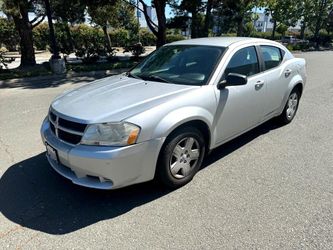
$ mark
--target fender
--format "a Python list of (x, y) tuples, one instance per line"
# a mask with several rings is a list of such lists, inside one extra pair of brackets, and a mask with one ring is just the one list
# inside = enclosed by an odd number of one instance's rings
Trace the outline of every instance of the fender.
[(293, 76), (288, 85), (287, 91), (286, 92), (282, 100), (282, 102), (279, 110), (279, 114), (282, 113), (283, 110), (287, 100), (290, 94), (294, 87), (300, 83), (302, 86), (303, 90), (304, 90), (306, 79), (305, 70), (305, 60), (301, 58), (295, 58), (293, 59), (292, 60), (295, 65), (296, 63), (296, 67), (294, 67), (294, 69), (297, 73)]
[(199, 120), (205, 123), (208, 127), (211, 132), (211, 130), (214, 117), (209, 111), (201, 107), (193, 106), (187, 106), (170, 112), (158, 123), (154, 130), (152, 138), (166, 137), (173, 131), (178, 127), (190, 121)]

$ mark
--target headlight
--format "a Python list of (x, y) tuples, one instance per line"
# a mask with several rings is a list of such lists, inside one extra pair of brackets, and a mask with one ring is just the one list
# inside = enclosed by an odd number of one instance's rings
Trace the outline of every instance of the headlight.
[(123, 146), (130, 145), (136, 143), (140, 130), (140, 129), (137, 125), (123, 122), (125, 123), (110, 123), (96, 124), (88, 125), (87, 129), (86, 129), (81, 141), (81, 144), (91, 145), (112, 146)]

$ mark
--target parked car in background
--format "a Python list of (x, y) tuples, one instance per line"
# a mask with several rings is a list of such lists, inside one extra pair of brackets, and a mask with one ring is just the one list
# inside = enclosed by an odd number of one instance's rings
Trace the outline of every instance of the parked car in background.
[(151, 180), (155, 178), (169, 187), (176, 188), (188, 183), (200, 168), (207, 152), (273, 118), (284, 124), (290, 123), (294, 119), (306, 81), (305, 59), (296, 58), (281, 44), (267, 40), (251, 38), (204, 38), (180, 41), (165, 45), (149, 56), (128, 73), (109, 77), (91, 83), (57, 97), (52, 103), (41, 128), (42, 141), (46, 145), (48, 161), (56, 171), (76, 184), (88, 187), (102, 189), (114, 189)]
[(284, 36), (283, 38), (282, 36), (281, 42), (285, 44), (301, 44), (305, 45), (309, 44), (309, 40), (301, 39), (297, 39), (296, 37), (292, 36)]

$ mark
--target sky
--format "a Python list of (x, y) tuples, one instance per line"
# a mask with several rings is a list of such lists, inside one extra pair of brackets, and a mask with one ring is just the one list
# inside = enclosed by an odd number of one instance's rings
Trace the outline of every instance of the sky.
[[(166, 13), (166, 18), (169, 18), (174, 16), (172, 12), (172, 10), (168, 4), (166, 7), (165, 15)], [(149, 5), (151, 5), (151, 0), (144, 0), (145, 3)]]
[[(166, 18), (169, 18), (174, 16), (172, 12), (172, 8), (171, 10), (170, 6), (167, 5), (165, 13), (166, 14)], [(145, 3), (149, 5), (151, 5), (151, 0), (144, 0)], [(4, 15), (0, 10), (0, 17), (3, 17)], [(34, 17), (33, 15), (32, 18)]]

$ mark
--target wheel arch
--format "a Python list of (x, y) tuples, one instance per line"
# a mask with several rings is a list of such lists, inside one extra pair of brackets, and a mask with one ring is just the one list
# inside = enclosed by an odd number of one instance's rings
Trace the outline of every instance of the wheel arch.
[(162, 137), (167, 139), (178, 129), (183, 127), (190, 126), (196, 127), (204, 135), (206, 144), (208, 149), (211, 147), (212, 135), (211, 130), (214, 119), (214, 115), (207, 110), (201, 107), (197, 107), (189, 106), (190, 107), (185, 107), (171, 112), (164, 117), (158, 124), (155, 128), (153, 134), (152, 138), (160, 138)]
[(206, 153), (209, 150), (211, 141), (211, 134), (210, 129), (206, 122), (202, 121), (204, 120), (197, 119), (193, 119), (195, 120), (190, 120), (182, 123), (176, 127), (168, 134), (164, 143), (165, 144), (168, 140), (170, 138), (179, 130), (183, 128), (189, 127), (193, 127), (199, 130), (202, 134), (204, 138), (203, 138), (205, 142), (206, 148)]

